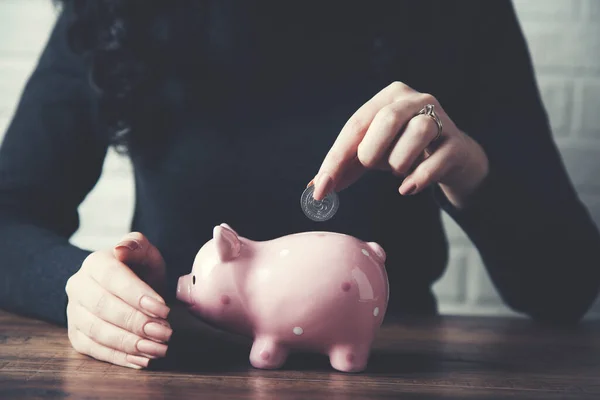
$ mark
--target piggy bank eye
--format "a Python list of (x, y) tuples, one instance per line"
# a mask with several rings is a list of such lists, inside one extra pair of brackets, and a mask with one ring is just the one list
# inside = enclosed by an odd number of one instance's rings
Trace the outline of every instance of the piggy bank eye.
[(192, 283), (194, 286), (196, 282), (196, 278), (195, 275), (193, 275), (192, 279)]

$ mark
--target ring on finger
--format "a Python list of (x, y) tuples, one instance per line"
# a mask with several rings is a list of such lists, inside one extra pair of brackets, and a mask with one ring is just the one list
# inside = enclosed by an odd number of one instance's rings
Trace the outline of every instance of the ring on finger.
[(441, 136), (442, 135), (443, 127), (441, 120), (437, 114), (434, 109), (434, 105), (432, 104), (427, 104), (416, 114), (419, 115), (425, 115), (431, 118), (436, 124), (438, 128), (437, 134), (436, 137), (430, 142), (432, 143), (436, 142)]

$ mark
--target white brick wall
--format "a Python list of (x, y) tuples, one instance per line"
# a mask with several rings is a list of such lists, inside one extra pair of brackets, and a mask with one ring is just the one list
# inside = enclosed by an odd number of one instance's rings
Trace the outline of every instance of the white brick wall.
[[(596, 222), (600, 224), (600, 159), (600, 57), (600, 0), (514, 0), (532, 54), (543, 98), (550, 115), (555, 137), (566, 165), (582, 199), (588, 207)], [(52, 26), (54, 15), (49, 0), (0, 0), (0, 139), (5, 130), (21, 91)], [(89, 248), (98, 248), (111, 245), (126, 231), (131, 219), (134, 195), (130, 163), (111, 152), (106, 161), (104, 172), (99, 183), (81, 207), (82, 227), (72, 239), (75, 244)], [(471, 242), (451, 219), (444, 215), (445, 224), (452, 244), (449, 268), (445, 276), (433, 287), (439, 297), (442, 312), (466, 314), (512, 314), (501, 302), (484, 269), (481, 261)], [(590, 316), (600, 316), (599, 303)]]

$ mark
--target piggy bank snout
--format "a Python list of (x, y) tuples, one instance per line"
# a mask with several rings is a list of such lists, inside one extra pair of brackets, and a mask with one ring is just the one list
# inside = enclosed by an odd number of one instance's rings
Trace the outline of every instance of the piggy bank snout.
[(192, 304), (191, 288), (193, 276), (189, 274), (180, 277), (178, 281), (177, 288), (176, 298), (181, 301), (185, 303)]

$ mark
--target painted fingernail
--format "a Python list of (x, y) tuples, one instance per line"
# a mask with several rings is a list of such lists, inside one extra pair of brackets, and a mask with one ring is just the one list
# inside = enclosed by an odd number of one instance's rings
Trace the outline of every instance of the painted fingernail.
[(409, 195), (413, 193), (416, 189), (416, 184), (408, 182), (409, 183), (406, 183), (402, 184), (399, 190), (402, 195)]
[(321, 173), (323, 174), (318, 175), (315, 182), (315, 189), (313, 194), (313, 198), (318, 201), (321, 201), (332, 189), (333, 181), (331, 177), (325, 173)]
[(154, 342), (150, 340), (140, 340), (137, 344), (138, 351), (154, 356), (161, 357), (165, 356), (168, 348), (167, 345)]
[(115, 246), (116, 249), (121, 248), (126, 248), (132, 251), (134, 251), (142, 246), (136, 241), (134, 240), (124, 240), (120, 242)]
[(147, 296), (143, 296), (140, 301), (140, 305), (142, 308), (160, 318), (166, 319), (170, 311), (169, 307), (165, 304), (151, 297)]
[(126, 357), (126, 359), (131, 365), (132, 363), (132, 367), (139, 369), (140, 368), (144, 368), (148, 366), (149, 360), (148, 358), (134, 355), (129, 355), (129, 353)]
[(308, 184), (306, 187), (308, 188), (309, 187), (313, 185), (314, 185), (314, 179), (312, 179)]
[(172, 329), (158, 323), (154, 322), (149, 322), (144, 327), (144, 333), (150, 337), (159, 341), (166, 342), (170, 340), (172, 333)]

